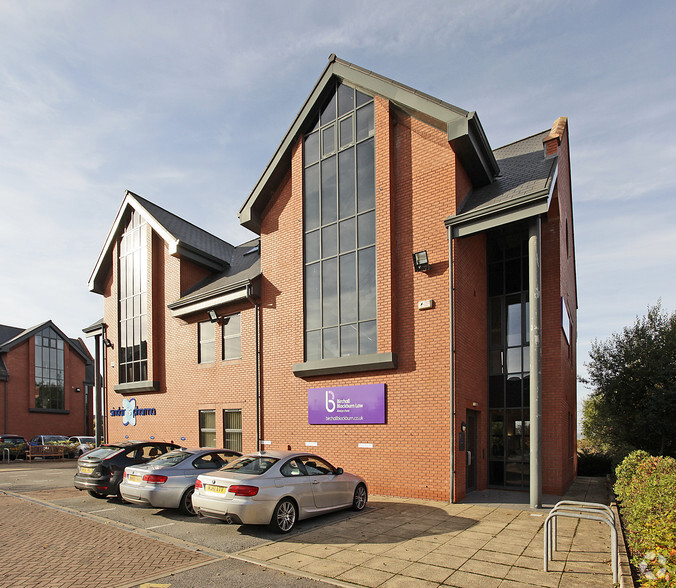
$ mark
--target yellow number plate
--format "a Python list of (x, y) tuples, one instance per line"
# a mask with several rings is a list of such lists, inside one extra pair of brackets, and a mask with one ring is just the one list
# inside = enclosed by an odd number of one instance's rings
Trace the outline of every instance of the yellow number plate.
[(128, 479), (130, 482), (139, 483), (142, 481), (142, 476), (138, 475), (130, 475), (129, 474)]
[(80, 473), (85, 474), (90, 474), (93, 472), (94, 468), (88, 467), (80, 467)]
[(226, 493), (228, 488), (224, 486), (210, 485), (206, 485), (204, 489), (208, 492), (223, 494)]

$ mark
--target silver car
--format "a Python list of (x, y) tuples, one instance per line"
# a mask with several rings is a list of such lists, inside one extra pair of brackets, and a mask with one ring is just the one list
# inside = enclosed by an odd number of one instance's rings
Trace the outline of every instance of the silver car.
[(267, 524), (275, 531), (286, 533), (294, 527), (296, 521), (344, 508), (360, 511), (366, 506), (368, 495), (364, 479), (334, 467), (319, 456), (300, 452), (280, 451), (265, 451), (244, 456), (232, 462), (220, 470), (198, 476), (193, 497), (193, 507), (199, 516), (212, 517), (236, 524)]
[(192, 504), (192, 497), (196, 480), (199, 474), (222, 467), (241, 455), (239, 452), (223, 449), (188, 449), (183, 448), (173, 450), (147, 463), (126, 467), (120, 487), (121, 498), (128, 502), (152, 506), (156, 508), (177, 508), (184, 514), (191, 515), (195, 514)]

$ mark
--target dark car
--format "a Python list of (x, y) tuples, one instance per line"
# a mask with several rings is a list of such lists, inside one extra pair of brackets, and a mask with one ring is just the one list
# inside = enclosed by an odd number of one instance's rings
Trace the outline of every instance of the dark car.
[(123, 441), (125, 442), (103, 444), (82, 456), (78, 460), (77, 472), (74, 477), (74, 486), (79, 490), (87, 490), (91, 496), (98, 498), (104, 498), (110, 495), (120, 496), (119, 485), (122, 480), (125, 467), (132, 465), (145, 463), (173, 449), (181, 448), (176, 443), (155, 441)]
[(27, 443), (26, 439), (22, 436), (9, 434), (0, 434), (0, 446), (1, 454), (0, 459), (4, 460), (7, 455), (9, 455), (9, 459), (26, 459)]

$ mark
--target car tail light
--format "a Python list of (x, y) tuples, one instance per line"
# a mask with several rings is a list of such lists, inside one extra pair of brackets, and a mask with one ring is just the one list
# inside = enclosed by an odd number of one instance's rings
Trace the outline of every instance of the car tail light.
[(123, 473), (123, 479), (126, 479), (127, 476), (126, 471), (126, 469)]
[(151, 483), (161, 484), (167, 481), (168, 477), (160, 475), (147, 474), (143, 476), (143, 481)]
[(203, 484), (201, 480), (197, 479), (195, 485), (195, 489), (199, 489), (203, 487)]
[(229, 487), (228, 492), (234, 493), (237, 496), (254, 496), (258, 493), (259, 489), (258, 487), (245, 485), (233, 485)]

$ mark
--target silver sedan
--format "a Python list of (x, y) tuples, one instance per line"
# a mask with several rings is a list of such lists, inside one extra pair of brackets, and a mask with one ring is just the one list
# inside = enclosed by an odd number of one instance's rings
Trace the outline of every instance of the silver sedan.
[(192, 503), (192, 497), (196, 480), (199, 474), (221, 468), (242, 454), (238, 452), (224, 449), (187, 449), (181, 448), (169, 452), (145, 464), (126, 467), (120, 487), (121, 497), (128, 502), (152, 506), (156, 508), (178, 508), (183, 514), (195, 515)]
[(366, 505), (368, 496), (366, 482), (359, 476), (347, 473), (340, 468), (336, 468), (317, 455), (286, 451), (265, 451), (244, 456), (232, 462), (220, 470), (198, 476), (193, 497), (193, 507), (199, 516), (212, 517), (236, 524), (268, 524), (273, 530), (284, 533), (289, 532), (298, 520), (349, 507), (360, 512)]

